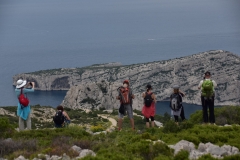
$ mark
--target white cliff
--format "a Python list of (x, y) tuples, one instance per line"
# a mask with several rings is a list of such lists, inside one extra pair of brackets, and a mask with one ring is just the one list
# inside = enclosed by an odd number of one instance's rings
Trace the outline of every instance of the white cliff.
[[(111, 63), (111, 65), (95, 65), (88, 67), (81, 68), (61, 69), (47, 70), (30, 73), (20, 74), (13, 77), (13, 84), (16, 84), (17, 79), (21, 77), (36, 82), (36, 89), (43, 90), (66, 90), (70, 89), (66, 96), (63, 104), (73, 104), (73, 107), (79, 106), (80, 99), (78, 99), (76, 103), (71, 97), (82, 97), (86, 96), (87, 90), (83, 89), (86, 84), (90, 86), (100, 82), (103, 80), (110, 83), (106, 90), (113, 91), (114, 84), (120, 83), (125, 79), (129, 79), (134, 93), (138, 95), (144, 91), (147, 84), (151, 84), (152, 85), (157, 96), (157, 100), (167, 100), (172, 90), (171, 88), (173, 84), (178, 84), (181, 86), (181, 90), (186, 93), (186, 98), (183, 100), (188, 103), (200, 104), (200, 94), (197, 88), (198, 82), (203, 79), (204, 72), (209, 71), (212, 73), (212, 77), (217, 83), (215, 105), (238, 105), (240, 97), (240, 77), (239, 73), (240, 69), (240, 57), (229, 52), (221, 50), (217, 50), (215, 51), (210, 51), (179, 58), (168, 60), (159, 61), (129, 65), (121, 66), (118, 64)], [(104, 93), (101, 92), (97, 93), (90, 93), (94, 95), (87, 94), (96, 98), (95, 101), (97, 101), (95, 107), (99, 107), (102, 101), (106, 101), (106, 108), (110, 108), (116, 105), (114, 98), (114, 94), (107, 93), (107, 95), (101, 95)], [(81, 104), (80, 106), (89, 108), (90, 106), (86, 104)], [(97, 97), (105, 97), (104, 100), (97, 99)], [(83, 88), (81, 89), (74, 90), (74, 88)], [(98, 88), (95, 92), (101, 91)], [(80, 92), (76, 92), (79, 90), (84, 90)], [(139, 104), (142, 102), (134, 102)]]

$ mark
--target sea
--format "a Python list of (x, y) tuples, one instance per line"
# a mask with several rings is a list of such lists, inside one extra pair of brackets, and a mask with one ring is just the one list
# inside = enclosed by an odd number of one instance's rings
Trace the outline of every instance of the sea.
[[(73, 0), (69, 1), (61, 0), (43, 0), (39, 1), (27, 0), (0, 0), (0, 7), (0, 106), (15, 106), (17, 102), (16, 96), (14, 90), (12, 77), (16, 74), (48, 69), (82, 67), (97, 64), (112, 62), (119, 62), (124, 65), (171, 59), (190, 55), (206, 51), (222, 49), (240, 55), (240, 0), (234, 0), (229, 1), (223, 0), (154, 0), (123, 0), (119, 1), (107, 0)], [(49, 105), (54, 107), (61, 103), (67, 91), (36, 91), (33, 95), (29, 95), (31, 99), (31, 104)], [(159, 107), (159, 114), (165, 113), (164, 107)], [(198, 105), (194, 108), (201, 109)], [(185, 105), (195, 106), (190, 104)]]

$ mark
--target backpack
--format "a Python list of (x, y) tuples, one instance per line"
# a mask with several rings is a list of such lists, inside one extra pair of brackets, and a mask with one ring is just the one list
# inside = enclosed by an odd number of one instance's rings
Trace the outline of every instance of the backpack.
[(123, 104), (130, 104), (131, 102), (130, 93), (130, 89), (128, 88), (120, 87), (119, 90), (121, 102)]
[(56, 124), (60, 125), (64, 123), (65, 119), (65, 118), (62, 111), (60, 110), (58, 110), (53, 118), (53, 120), (55, 123)]
[(205, 97), (212, 97), (214, 94), (214, 88), (212, 80), (207, 80), (209, 79), (205, 80), (204, 80), (202, 84), (202, 96)]
[(171, 95), (170, 108), (174, 111), (178, 111), (182, 106), (181, 98), (179, 94), (173, 94)]
[(18, 97), (19, 103), (20, 103), (22, 108), (27, 107), (29, 104), (29, 99), (26, 97), (25, 96), (23, 93), (23, 89), (21, 89), (21, 92), (19, 96)]
[(147, 91), (145, 94), (144, 103), (146, 107), (150, 107), (153, 101), (152, 95), (153, 93), (148, 94)]

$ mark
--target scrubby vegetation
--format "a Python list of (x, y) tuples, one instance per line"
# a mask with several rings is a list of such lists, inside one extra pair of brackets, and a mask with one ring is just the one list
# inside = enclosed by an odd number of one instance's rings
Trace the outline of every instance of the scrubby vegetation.
[[(107, 159), (120, 160), (183, 160), (188, 159), (189, 152), (183, 151), (174, 156), (174, 151), (167, 146), (170, 144), (174, 144), (182, 140), (186, 140), (192, 142), (197, 146), (200, 142), (205, 143), (210, 142), (221, 146), (226, 144), (240, 148), (240, 139), (239, 134), (240, 130), (240, 126), (236, 125), (222, 127), (213, 125), (201, 125), (201, 113), (197, 112), (190, 116), (190, 120), (184, 121), (177, 125), (171, 120), (169, 115), (167, 113), (163, 116), (155, 116), (164, 123), (164, 128), (155, 128), (145, 129), (145, 123), (141, 117), (135, 116), (136, 130), (132, 131), (130, 128), (129, 120), (125, 118), (122, 131), (115, 131), (105, 134), (92, 135), (86, 132), (85, 128), (75, 125), (67, 128), (55, 129), (44, 129), (25, 131), (19, 132), (15, 131), (14, 127), (8, 118), (0, 118), (0, 157), (11, 159), (18, 157), (20, 155), (32, 159), (38, 154), (58, 155), (61, 156), (64, 152), (71, 157), (76, 157), (78, 154), (72, 150), (68, 150), (75, 144), (83, 149), (90, 149), (97, 153), (96, 157), (87, 156), (82, 160), (103, 160)], [(234, 110), (237, 114), (239, 109), (238, 107), (223, 107), (216, 109), (216, 118), (224, 117), (229, 124), (238, 124), (238, 118), (234, 115), (230, 116), (231, 111)], [(238, 155), (226, 157), (223, 160), (238, 160), (240, 156)], [(103, 109), (95, 112), (91, 112), (88, 116), (94, 117), (99, 113), (104, 113)], [(206, 159), (213, 160), (216, 160), (209, 155), (205, 155), (200, 158), (200, 160)], [(157, 140), (161, 140), (166, 143), (154, 143), (152, 142)], [(116, 111), (109, 116), (116, 118)], [(77, 116), (72, 113), (68, 110), (72, 117)], [(94, 128), (99, 131), (98, 124)]]
[[(217, 125), (234, 124), (240, 124), (240, 107), (238, 106), (225, 106), (223, 107), (219, 107), (215, 108), (215, 120)], [(191, 115), (189, 120), (193, 123), (195, 124), (199, 124), (202, 123), (202, 110), (201, 112), (200, 110), (195, 113)]]

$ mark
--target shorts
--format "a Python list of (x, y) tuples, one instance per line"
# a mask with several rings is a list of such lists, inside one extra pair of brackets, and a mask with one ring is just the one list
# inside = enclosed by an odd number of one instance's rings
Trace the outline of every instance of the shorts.
[(133, 118), (133, 110), (131, 104), (127, 104), (125, 105), (124, 106), (125, 110), (125, 114), (123, 114), (122, 114), (118, 112), (119, 118), (123, 118), (124, 116), (125, 115), (126, 115), (126, 111), (127, 113), (127, 114), (130, 119)]

